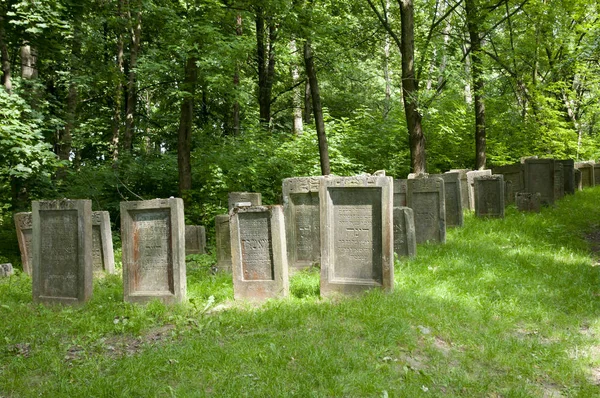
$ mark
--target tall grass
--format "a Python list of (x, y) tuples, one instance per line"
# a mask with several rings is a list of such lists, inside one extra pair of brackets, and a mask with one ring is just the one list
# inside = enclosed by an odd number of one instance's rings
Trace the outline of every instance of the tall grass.
[(270, 301), (261, 306), (233, 302), (230, 275), (213, 275), (209, 268), (215, 258), (195, 255), (188, 264), (188, 303), (169, 307), (153, 302), (143, 307), (122, 302), (122, 281), (118, 275), (95, 280), (93, 300), (78, 308), (31, 304), (31, 280), (22, 274), (0, 281), (0, 397), (13, 397), (206, 396), (231, 397), (503, 397), (600, 396), (600, 304), (600, 280), (596, 254), (591, 253), (585, 234), (600, 230), (600, 187), (572, 195), (538, 214), (522, 214), (509, 207), (505, 220), (481, 220), (467, 214), (464, 228), (448, 230), (447, 245), (420, 244), (417, 258), (397, 260), (394, 293), (371, 291), (357, 297), (321, 301), (318, 295), (318, 269), (301, 273), (292, 277), (290, 299)]

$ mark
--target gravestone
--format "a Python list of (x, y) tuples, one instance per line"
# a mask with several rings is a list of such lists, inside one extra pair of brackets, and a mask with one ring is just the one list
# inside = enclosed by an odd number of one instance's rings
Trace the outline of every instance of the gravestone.
[(527, 160), (532, 160), (538, 159), (538, 157), (536, 154), (535, 156), (531, 156), (521, 157), (520, 159), (520, 163), (524, 164)]
[(580, 170), (576, 168), (574, 170), (574, 176), (575, 188), (577, 191), (581, 191), (583, 189), (582, 184), (582, 174)]
[(467, 178), (468, 189), (469, 199), (469, 209), (475, 211), (474, 183), (474, 178), (482, 176), (492, 175), (492, 171), (488, 169), (489, 170), (474, 170), (466, 172)]
[(442, 174), (431, 174), (430, 177), (439, 177), (444, 181), (445, 203), (446, 227), (459, 227), (463, 226), (463, 218), (462, 195), (459, 173), (453, 173), (449, 172)]
[(407, 179), (424, 178), (426, 178), (430, 175), (427, 173), (409, 173), (407, 177)]
[(91, 200), (70, 200), (65, 199), (50, 201), (32, 201), (32, 256), (33, 302), (49, 303), (76, 304), (87, 301), (92, 295), (93, 284), (92, 251)]
[(216, 265), (217, 270), (223, 272), (232, 272), (230, 230), (229, 220), (230, 218), (228, 214), (223, 215), (215, 215), (215, 227), (216, 249), (217, 264)]
[(204, 226), (194, 225), (185, 225), (185, 255), (194, 254), (206, 254), (206, 234)]
[(565, 160), (560, 160), (563, 166), (564, 192), (566, 194), (575, 194), (575, 186), (574, 165), (574, 161), (571, 159), (567, 159)]
[(281, 206), (257, 206), (233, 209), (230, 213), (231, 220), (230, 227), (234, 298), (240, 300), (261, 301), (270, 298), (285, 297), (289, 295), (288, 268), (286, 252), (286, 241), (283, 210)]
[(593, 165), (594, 169), (594, 186), (600, 185), (600, 163), (596, 163)]
[(540, 212), (541, 204), (541, 195), (538, 193), (530, 193), (522, 192), (516, 194), (515, 202), (516, 206), (519, 211), (530, 212)]
[(394, 206), (393, 211), (393, 224), (394, 252), (399, 256), (403, 256), (412, 257), (416, 256), (416, 240), (413, 210), (407, 207), (398, 207)]
[(165, 303), (172, 303), (183, 302), (186, 297), (185, 231), (184, 219), (183, 200), (179, 198), (140, 201), (120, 202), (122, 250), (124, 300), (128, 302), (144, 303), (157, 299)]
[(504, 182), (503, 175), (482, 175), (484, 176), (479, 176), (474, 179), (475, 205), (475, 215), (478, 217), (489, 217), (504, 218), (504, 210), (505, 206), (504, 201)]
[(406, 201), (407, 187), (407, 179), (395, 179), (393, 182), (393, 188), (394, 192), (393, 197), (393, 207), (406, 207), (407, 203)]
[(415, 179), (408, 181), (407, 205), (413, 210), (416, 235), (416, 242), (421, 243), (429, 241), (445, 243), (446, 237), (445, 193), (444, 186), (444, 181), (438, 177)]
[(561, 161), (554, 161), (554, 201), (559, 200), (563, 198), (565, 193), (564, 188), (564, 170), (563, 165)]
[(393, 249), (393, 178), (380, 175), (361, 175), (349, 177), (325, 176), (320, 183), (321, 259), (321, 271), (320, 288), (321, 296), (325, 297), (337, 294), (354, 294), (373, 288), (380, 288), (391, 291), (394, 284)]
[(14, 272), (13, 267), (11, 263), (2, 263), (4, 264), (0, 264), (0, 277), (8, 277), (12, 275), (13, 275)]
[(319, 205), (319, 182), (322, 177), (298, 177), (284, 179), (282, 183), (283, 203), (287, 244), (288, 263), (291, 271), (295, 271), (308, 268), (315, 264), (320, 262), (320, 228)]
[(111, 227), (110, 220), (110, 216), (108, 211), (94, 211), (92, 214), (92, 263), (94, 272), (103, 271), (111, 274), (115, 273), (114, 256)]
[(496, 166), (491, 168), (492, 174), (500, 174), (504, 176), (505, 205), (512, 204), (515, 202), (515, 193), (524, 191), (524, 178), (523, 167), (521, 163), (511, 164), (512, 165)]
[(460, 182), (461, 192), (462, 209), (471, 209), (470, 205), (469, 186), (467, 177), (467, 173), (471, 170), (465, 169), (453, 169), (445, 173), (458, 173)]
[(231, 211), (236, 205), (236, 203), (242, 203), (246, 202), (245, 207), (252, 206), (262, 206), (262, 197), (261, 193), (245, 192), (230, 192), (228, 195), (228, 207)]
[(30, 276), (32, 275), (32, 258), (31, 260), (32, 252), (32, 212), (21, 212), (14, 215), (14, 220), (21, 257), (23, 272)]
[(575, 167), (581, 171), (581, 182), (582, 188), (592, 187), (595, 186), (595, 175), (594, 164), (590, 162), (579, 162), (575, 163)]
[(551, 205), (554, 203), (555, 191), (555, 169), (554, 165), (555, 161), (552, 159), (527, 159), (524, 164), (525, 188), (526, 192), (533, 193), (539, 192), (541, 197), (541, 205)]

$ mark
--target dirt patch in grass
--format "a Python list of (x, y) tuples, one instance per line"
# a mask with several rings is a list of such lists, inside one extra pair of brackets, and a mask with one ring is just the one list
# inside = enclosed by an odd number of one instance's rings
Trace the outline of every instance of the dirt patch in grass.
[(592, 232), (585, 234), (585, 238), (589, 245), (593, 257), (595, 261), (595, 265), (600, 265), (600, 227), (596, 227)]
[(103, 345), (105, 352), (110, 356), (114, 357), (131, 356), (137, 353), (146, 345), (159, 343), (168, 339), (172, 336), (171, 332), (175, 326), (170, 324), (151, 329), (144, 336), (135, 337), (128, 335), (123, 335), (113, 336), (104, 340)]

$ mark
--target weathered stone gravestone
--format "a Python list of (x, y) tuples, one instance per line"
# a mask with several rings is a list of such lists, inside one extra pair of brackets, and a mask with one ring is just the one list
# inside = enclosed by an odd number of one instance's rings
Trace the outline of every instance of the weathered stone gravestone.
[(500, 174), (504, 176), (505, 189), (504, 187), (505, 195), (505, 204), (513, 204), (515, 201), (515, 194), (524, 190), (524, 178), (523, 167), (521, 163), (517, 163), (509, 165), (492, 167), (491, 170), (493, 174)]
[(469, 209), (474, 211), (475, 209), (474, 183), (474, 178), (481, 176), (485, 176), (492, 175), (492, 171), (488, 169), (489, 170), (474, 170), (466, 172), (467, 178), (468, 187), (469, 201)]
[(445, 173), (458, 173), (460, 182), (462, 207), (464, 211), (464, 209), (471, 209), (470, 203), (469, 188), (467, 173), (471, 170), (465, 169), (454, 169)]
[(478, 217), (491, 217), (504, 218), (504, 210), (505, 206), (504, 201), (504, 182), (503, 175), (485, 175), (483, 176), (479, 176), (474, 179), (475, 205), (475, 215)]
[(539, 192), (541, 197), (541, 205), (553, 205), (555, 198), (555, 161), (552, 159), (526, 159), (524, 165), (525, 189), (526, 192), (533, 193)]
[(321, 270), (320, 289), (321, 295), (325, 297), (337, 294), (354, 294), (373, 288), (380, 288), (391, 291), (394, 285), (393, 248), (393, 181), (391, 177), (376, 175), (362, 175), (350, 177), (325, 176), (320, 183), (321, 249)]
[(407, 179), (424, 178), (430, 177), (428, 173), (409, 173), (407, 177)]
[(237, 203), (243, 203), (247, 205), (244, 207), (252, 206), (262, 206), (262, 197), (261, 193), (245, 192), (230, 192), (228, 195), (228, 207), (230, 211), (235, 207)]
[(594, 166), (594, 186), (599, 185), (600, 185), (600, 163), (595, 163)]
[(430, 177), (439, 177), (444, 181), (445, 203), (446, 227), (459, 227), (463, 226), (463, 218), (462, 195), (460, 179), (460, 173), (450, 173), (438, 174), (431, 174)]
[(122, 248), (124, 300), (128, 302), (145, 303), (152, 300), (157, 299), (165, 303), (173, 303), (185, 301), (186, 295), (185, 233), (183, 199), (177, 198), (140, 201), (124, 202), (120, 203)]
[(561, 161), (554, 161), (554, 201), (559, 200), (563, 198), (565, 194), (564, 187), (564, 170), (563, 165)]
[(445, 193), (444, 186), (444, 181), (438, 177), (415, 179), (408, 181), (407, 205), (413, 210), (416, 235), (416, 242), (421, 243), (429, 241), (445, 243), (446, 237)]
[(109, 211), (94, 211), (92, 214), (92, 262), (94, 272), (100, 271), (104, 271), (111, 274), (115, 272), (114, 259), (114, 255)]
[(576, 168), (574, 169), (574, 173), (575, 189), (579, 191), (580, 191), (583, 189), (582, 184), (582, 174), (580, 170)]
[(581, 174), (581, 182), (582, 188), (591, 187), (595, 186), (595, 175), (594, 164), (590, 162), (579, 162), (575, 163), (575, 167), (580, 170)]
[(564, 160), (560, 160), (563, 166), (564, 194), (575, 194), (575, 186), (574, 165), (574, 161), (571, 159)]
[(14, 221), (16, 228), (18, 243), (20, 251), (23, 270), (27, 275), (32, 275), (32, 212), (22, 212), (14, 214)]
[(32, 260), (33, 298), (34, 302), (73, 304), (85, 302), (92, 296), (93, 282), (92, 259), (92, 249), (91, 200), (68, 200), (64, 199), (52, 201), (32, 201)]
[(530, 212), (540, 212), (541, 204), (541, 195), (538, 193), (529, 193), (521, 192), (516, 194), (515, 202), (516, 206), (519, 211)]
[(255, 207), (236, 208), (230, 212), (231, 220), (230, 227), (234, 298), (240, 300), (261, 301), (270, 298), (286, 297), (289, 293), (288, 268), (286, 252), (286, 242), (283, 210), (281, 206), (253, 206)]
[(4, 264), (0, 264), (0, 277), (8, 277), (12, 275), (13, 275), (14, 272), (13, 267), (11, 263), (2, 263)]
[(194, 225), (185, 225), (185, 255), (194, 254), (202, 254), (206, 253), (206, 232), (204, 226)]
[(393, 182), (393, 187), (394, 191), (393, 198), (393, 207), (406, 207), (407, 203), (406, 201), (407, 189), (407, 179), (395, 179)]
[(294, 271), (308, 268), (315, 264), (320, 262), (320, 230), (319, 195), (319, 182), (322, 177), (298, 177), (284, 179), (282, 183), (283, 203), (287, 244), (287, 253), (290, 270)]
[(416, 240), (413, 209), (407, 207), (393, 207), (393, 222), (394, 252), (399, 256), (403, 256), (412, 257), (416, 256)]
[(219, 215), (215, 216), (215, 227), (216, 249), (217, 264), (216, 265), (217, 270), (223, 272), (232, 272), (231, 253), (230, 228), (229, 222), (230, 216), (226, 214), (224, 215)]

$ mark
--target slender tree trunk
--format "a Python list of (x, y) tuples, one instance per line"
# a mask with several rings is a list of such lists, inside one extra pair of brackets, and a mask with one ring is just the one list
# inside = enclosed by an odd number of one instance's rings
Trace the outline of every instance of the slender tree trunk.
[(412, 172), (418, 174), (426, 172), (425, 140), (422, 128), (422, 117), (418, 108), (418, 82), (415, 76), (414, 41), (414, 12), (412, 0), (398, 0), (401, 12), (401, 41), (402, 69), (402, 83), (404, 104), (405, 112), (409, 134), (409, 142), (411, 157)]
[(315, 124), (318, 138), (321, 169), (322, 175), (330, 175), (330, 168), (328, 152), (328, 146), (325, 131), (324, 121), (318, 84), (317, 75), (314, 65), (314, 62), (310, 40), (306, 40), (304, 47), (304, 57), (306, 72), (310, 84), (310, 88), (312, 96), (312, 103), (314, 111)]
[(272, 24), (268, 24), (268, 35), (267, 32), (267, 24), (265, 20), (265, 13), (262, 7), (256, 7), (256, 24), (257, 46), (257, 59), (258, 65), (259, 91), (258, 95), (260, 120), (262, 124), (268, 126), (271, 120), (271, 98), (275, 67), (275, 53), (274, 44), (276, 37), (276, 29)]
[(309, 124), (311, 121), (312, 108), (312, 104), (311, 103), (312, 99), (309, 80), (307, 79), (305, 83), (304, 96), (303, 119), (305, 124)]
[(474, 0), (466, 0), (465, 3), (466, 16), (471, 46), (472, 74), (474, 94), (475, 116), (475, 139), (476, 147), (475, 168), (481, 170), (485, 168), (486, 164), (486, 134), (485, 111), (485, 104), (483, 94), (484, 87), (483, 66), (481, 56), (482, 45), (479, 30), (479, 20), (476, 7)]
[(131, 151), (133, 146), (133, 140), (135, 124), (135, 120), (137, 105), (137, 81), (136, 70), (138, 54), (140, 49), (141, 33), (141, 10), (136, 11), (135, 15), (135, 19), (132, 18), (130, 9), (129, 14), (129, 19), (132, 24), (131, 31), (131, 40), (129, 66), (127, 89), (127, 95), (125, 127), (125, 131), (123, 139), (123, 148), (127, 151)]
[(4, 86), (5, 90), (10, 94), (12, 90), (11, 67), (8, 49), (6, 34), (4, 27), (4, 15), (0, 15), (0, 63), (2, 76), (0, 78), (0, 84)]
[(181, 107), (179, 130), (178, 131), (178, 169), (179, 195), (182, 196), (185, 191), (190, 190), (192, 186), (191, 171), (191, 156), (192, 134), (194, 107), (194, 100), (195, 88), (197, 80), (197, 58), (190, 56), (186, 62), (185, 71), (185, 77), (182, 87), (185, 92)]
[[(293, 108), (293, 133), (297, 135), (302, 134), (303, 130), (302, 100), (302, 96), (301, 89), (297, 88), (293, 90), (293, 96), (292, 100)], [(299, 69), (297, 63), (293, 61), (291, 68), (292, 81), (295, 86), (300, 78)], [(293, 39), (290, 42), (290, 49), (292, 54), (296, 54), (297, 50), (296, 41), (297, 40)]]
[(21, 63), (22, 67), (21, 72), (21, 76), (23, 79), (32, 80), (38, 78), (37, 63), (37, 52), (28, 42), (24, 42), (21, 48)]
[[(112, 126), (112, 135), (111, 139), (112, 155), (113, 161), (117, 161), (119, 156), (119, 140), (121, 133), (121, 117), (123, 94), (124, 66), (124, 50), (123, 31), (119, 26), (117, 34), (116, 63), (116, 76), (113, 97), (114, 95), (114, 102)], [(123, 7), (123, 0), (119, 0), (118, 5), (118, 13), (120, 22), (124, 22)]]
[[(233, 107), (233, 134), (237, 136), (240, 134), (241, 129), (240, 124), (241, 124), (240, 117), (240, 106), (238, 96), (240, 79), (239, 74), (239, 63), (236, 63), (236, 67), (234, 76), (233, 81), (235, 94), (236, 96)], [(236, 36), (241, 37), (243, 32), (242, 29), (242, 16), (238, 13), (236, 17)]]

